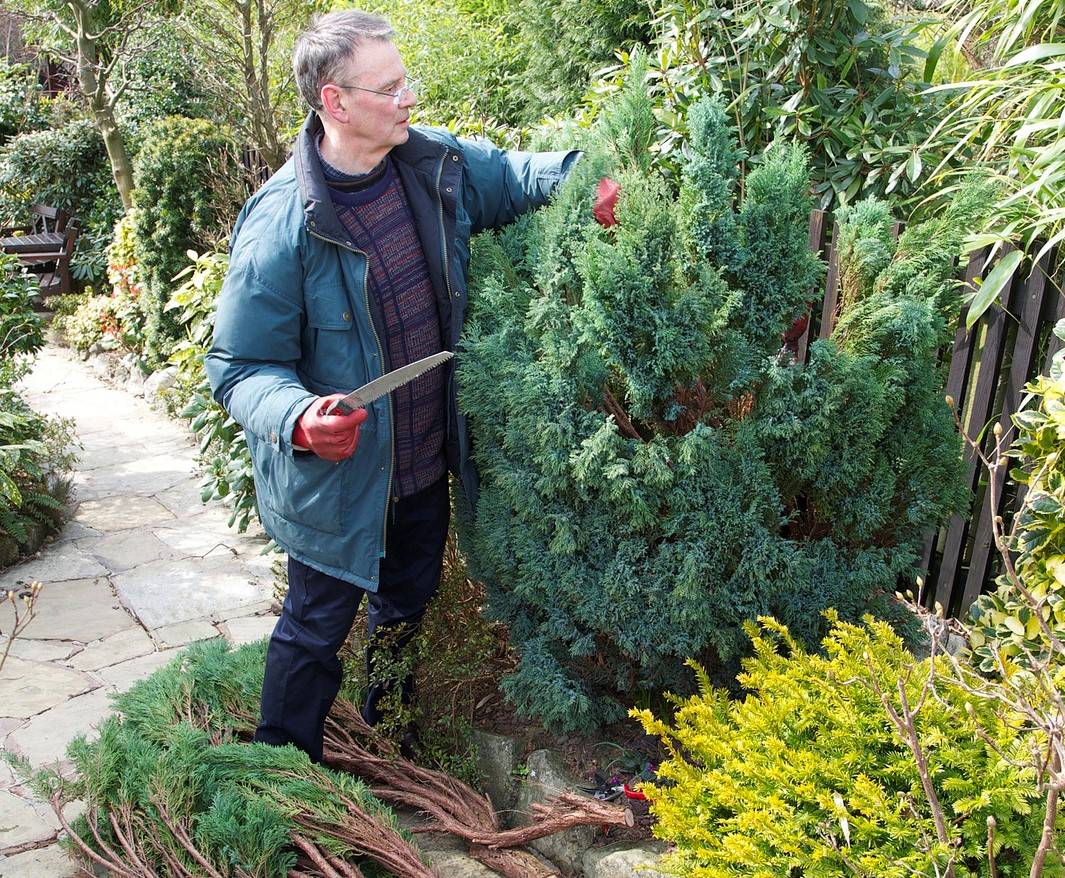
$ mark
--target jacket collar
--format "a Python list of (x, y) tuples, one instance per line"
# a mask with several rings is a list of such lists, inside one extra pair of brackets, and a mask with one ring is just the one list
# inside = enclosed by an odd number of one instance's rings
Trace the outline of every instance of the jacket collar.
[[(346, 240), (347, 234), (336, 215), (314, 142), (324, 128), (317, 114), (311, 111), (301, 128), (293, 153), (297, 185), (303, 198), (304, 220), (306, 227), (314, 234), (339, 242)], [(391, 154), (394, 160), (410, 167), (412, 171), (433, 175), (440, 159), (447, 151), (448, 147), (415, 128), (410, 128), (407, 142), (393, 148)]]

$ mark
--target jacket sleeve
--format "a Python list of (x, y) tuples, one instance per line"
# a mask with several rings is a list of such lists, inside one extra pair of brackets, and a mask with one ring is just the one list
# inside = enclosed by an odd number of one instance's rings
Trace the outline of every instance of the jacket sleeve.
[(301, 350), (301, 329), (305, 322), (301, 294), (303, 285), (296, 241), (277, 234), (279, 225), (262, 204), (259, 209), (236, 225), (229, 266), (218, 303), (212, 346), (205, 356), (205, 368), (216, 400), (250, 435), (282, 452), (292, 455), (291, 436), (297, 418), (315, 397), (301, 382), (296, 372)]
[(502, 150), (485, 141), (461, 140), (465, 160), (465, 207), (471, 219), (473, 234), (510, 223), (529, 210), (544, 205), (558, 186), (568, 175), (581, 154), (576, 151), (546, 152), (534, 153)]

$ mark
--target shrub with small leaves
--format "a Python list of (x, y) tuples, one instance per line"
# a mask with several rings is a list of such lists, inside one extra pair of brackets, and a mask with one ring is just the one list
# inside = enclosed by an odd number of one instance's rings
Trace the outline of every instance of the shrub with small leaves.
[(30, 357), (44, 345), (43, 321), (34, 309), (34, 301), (39, 289), (37, 282), (24, 270), (16, 256), (0, 252), (0, 386), (10, 386), (25, 372)]
[(77, 351), (84, 354), (105, 337), (110, 311), (109, 296), (89, 294), (78, 295), (78, 304), (70, 314), (57, 316), (54, 322), (55, 327), (61, 332), (63, 339)]
[(0, 68), (0, 143), (4, 143), (20, 133), (37, 130), (47, 127), (49, 120), (47, 103), (40, 85), (37, 71), (32, 65), (4, 63)]
[(46, 534), (58, 532), (63, 522), (70, 484), (68, 473), (75, 460), (73, 422), (68, 419), (49, 418), (34, 412), (14, 390), (0, 386), (0, 568), (13, 564)]
[(32, 306), (39, 286), (20, 266), (16, 256), (0, 253), (0, 568), (12, 564), (35, 545), (37, 539), (58, 530), (62, 522), (69, 485), (66, 474), (73, 462), (73, 432), (70, 420), (51, 419), (33, 412), (13, 386), (28, 372), (34, 355), (44, 345), (43, 322)]
[(184, 339), (184, 331), (173, 312), (165, 309), (177, 285), (174, 278), (186, 267), (188, 250), (209, 251), (226, 239), (238, 211), (247, 197), (245, 173), (238, 151), (229, 131), (208, 121), (169, 117), (149, 126), (134, 165), (137, 183), (133, 216), (134, 254), (145, 290), (147, 319), (146, 358), (152, 366), (167, 361), (173, 344)]
[(0, 215), (18, 216), (31, 203), (46, 203), (62, 209), (70, 216), (76, 216), (82, 224), (71, 263), (72, 276), (79, 284), (102, 288), (106, 275), (106, 249), (112, 235), (114, 225), (121, 213), (121, 206), (99, 129), (91, 119), (76, 119), (53, 129), (21, 133), (6, 144), (0, 152)]
[[(844, 623), (830, 615), (832, 626), (821, 655), (809, 653), (779, 623), (766, 619), (745, 626), (755, 648), (740, 679), (748, 694), (738, 701), (712, 686), (698, 666), (700, 694), (677, 704), (672, 721), (657, 719), (648, 711), (634, 712), (649, 733), (662, 737), (670, 755), (659, 767), (657, 783), (640, 787), (650, 796), (655, 835), (677, 845), (665, 868), (689, 878), (784, 875), (820, 878), (865, 875), (892, 878), (996, 875), (1000, 878), (1061, 873), (1061, 859), (1046, 873), (1030, 872), (1046, 819), (1065, 830), (1065, 821), (1037, 807), (1041, 799), (1033, 771), (1011, 760), (1031, 745), (1012, 714), (952, 679), (947, 659), (916, 661), (886, 623), (866, 619), (864, 626)], [(989, 864), (988, 839), (992, 839), (993, 862)]]
[[(805, 151), (796, 144), (776, 143), (742, 180), (739, 149), (720, 104), (701, 100), (688, 114), (684, 165), (673, 179), (653, 172), (655, 118), (640, 74), (602, 108), (583, 145), (585, 156), (548, 205), (498, 235), (476, 239), (471, 262), (470, 307), (459, 371), (459, 402), (469, 416), (480, 494), (464, 548), (489, 588), (489, 609), (507, 625), (520, 663), (501, 683), (518, 710), (552, 727), (589, 729), (616, 720), (645, 694), (678, 684), (685, 659), (696, 658), (722, 681), (734, 673), (747, 646), (741, 623), (765, 614), (781, 620), (802, 643), (817, 643), (824, 635), (822, 611), (833, 606), (848, 621), (889, 612), (900, 579), (911, 581), (926, 536), (965, 501), (960, 442), (944, 393), (939, 359), (959, 300), (955, 258), (988, 197), (982, 189), (959, 190), (936, 222), (914, 224), (874, 263), (843, 267), (842, 313), (832, 337), (812, 343), (805, 363), (796, 362), (783, 338), (823, 276), (807, 240), (811, 204)], [(858, 255), (881, 243), (890, 212), (884, 207), (844, 216)], [(621, 185), (612, 226), (594, 219), (594, 196), (604, 174)]]

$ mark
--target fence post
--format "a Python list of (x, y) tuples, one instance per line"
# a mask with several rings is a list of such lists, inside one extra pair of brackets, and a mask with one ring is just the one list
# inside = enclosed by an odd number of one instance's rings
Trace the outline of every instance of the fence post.
[[(826, 227), (828, 215), (826, 211), (819, 209), (811, 210), (808, 231), (808, 244), (812, 253), (820, 254), (824, 251)], [(805, 362), (811, 333), (813, 328), (813, 303), (808, 308), (810, 317), (804, 330), (797, 343), (795, 357), (798, 362)], [(810, 289), (808, 299), (815, 304), (818, 297), (817, 289)]]
[[(952, 400), (960, 419), (963, 415), (967, 390), (974, 365), (975, 337), (966, 327), (968, 308), (964, 307), (959, 316), (944, 395)], [(937, 604), (947, 613), (951, 607), (954, 583), (960, 563), (969, 518), (953, 513), (947, 525), (944, 547), (933, 596), (933, 606)], [(971, 255), (966, 268), (965, 288), (972, 291), (990, 250), (986, 248)], [(966, 447), (965, 454), (967, 472), (966, 481), (970, 494), (976, 489), (977, 471), (970, 450)]]

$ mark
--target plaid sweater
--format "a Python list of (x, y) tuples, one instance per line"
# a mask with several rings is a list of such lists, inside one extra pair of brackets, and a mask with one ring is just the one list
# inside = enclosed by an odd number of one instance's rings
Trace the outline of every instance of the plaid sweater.
[[(384, 321), (384, 343), (393, 369), (444, 349), (436, 301), (408, 199), (390, 158), (386, 158), (379, 168), (364, 177), (351, 177), (322, 162), (338, 218), (352, 236), (355, 247), (366, 254), (368, 265), (368, 285)], [(392, 491), (395, 498), (407, 497), (431, 486), (447, 472), (443, 448), (445, 432), (445, 369), (434, 369), (392, 392), (395, 469)]]

